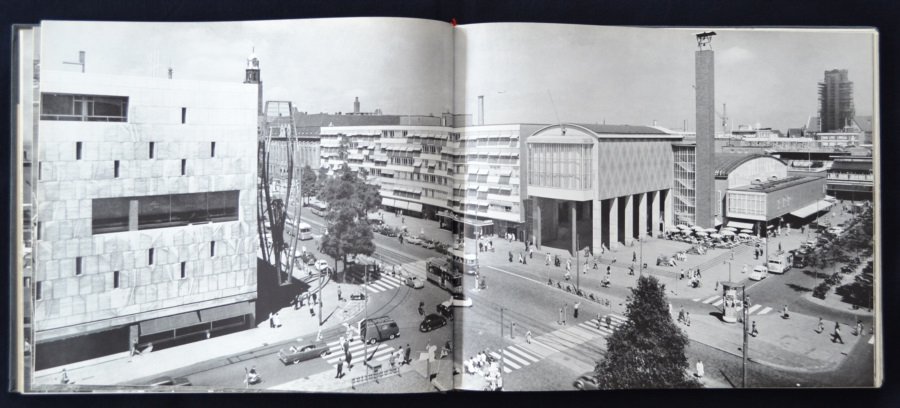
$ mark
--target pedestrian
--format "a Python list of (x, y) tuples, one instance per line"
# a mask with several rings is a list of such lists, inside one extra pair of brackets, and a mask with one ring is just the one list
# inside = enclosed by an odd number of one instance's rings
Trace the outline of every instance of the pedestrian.
[(599, 314), (598, 312), (596, 321), (597, 327), (597, 328), (599, 331), (602, 327), (602, 317), (600, 313)]
[(345, 358), (347, 366), (347, 370), (350, 371), (351, 371), (353, 366), (352, 363), (352, 353), (348, 351), (345, 355)]
[(546, 255), (545, 262), (545, 266), (549, 266), (551, 261), (551, 256), (549, 253)]
[(715, 292), (718, 292), (719, 290), (719, 281), (716, 281)]
[(782, 318), (785, 319), (789, 319), (789, 315), (788, 306), (786, 305), (784, 305), (782, 311)]
[(269, 314), (268, 320), (270, 328), (275, 328), (274, 319), (274, 315), (271, 311)]
[(704, 366), (702, 362), (698, 360), (696, 364), (696, 376), (701, 379), (704, 375)]
[(563, 325), (566, 325), (567, 321), (567, 313), (568, 307), (567, 303), (565, 303), (563, 309), (563, 319), (562, 321)]
[(337, 285), (337, 297), (339, 301), (343, 301), (341, 287), (340, 285)]
[(684, 323), (685, 319), (685, 312), (682, 305), (679, 310), (678, 317), (677, 321), (680, 323)]
[(312, 304), (310, 304), (309, 307), (310, 316), (313, 317), (315, 316), (315, 312)]
[(562, 326), (564, 318), (563, 312), (564, 313), (562, 308), (559, 308), (558, 315), (559, 313), (559, 317), (557, 323)]
[(571, 259), (568, 259), (566, 262), (566, 270), (568, 273), (571, 269), (572, 264), (571, 263)]
[(606, 329), (612, 329), (611, 324), (612, 320), (610, 315), (607, 315), (605, 318)]
[(748, 265), (746, 264), (744, 264), (741, 271), (742, 274), (746, 274), (748, 270)]
[(817, 327), (815, 331), (817, 332), (815, 333), (822, 333), (824, 330), (824, 322), (822, 317), (819, 317)]
[(840, 334), (840, 323), (836, 321), (835, 324), (832, 341), (833, 343), (838, 341), (842, 344), (845, 344), (844, 343)]
[(411, 353), (411, 349), (408, 343), (407, 343), (405, 348), (404, 355), (404, 364), (407, 364), (407, 366), (410, 362)]
[(533, 333), (529, 330), (527, 330), (525, 335), (526, 341), (527, 344), (531, 344), (532, 334)]
[(421, 315), (419, 316), (424, 316), (424, 302), (420, 302), (419, 306), (418, 307), (418, 313)]
[(752, 320), (751, 336), (756, 337), (758, 334), (757, 325), (755, 319), (753, 322)]
[(317, 298), (318, 300), (317, 293), (313, 292), (315, 293), (312, 293), (312, 303), (317, 303)]
[(534, 250), (532, 245), (528, 250), (530, 260), (531, 259), (533, 259), (533, 256)]
[(858, 318), (856, 325), (856, 336), (861, 336), (863, 332), (863, 325), (861, 320), (859, 319)]
[(637, 256), (636, 252), (633, 251), (632, 263), (633, 262), (637, 262)]
[(679, 276), (679, 280), (683, 280), (685, 277), (685, 272), (683, 267), (680, 271)]
[(280, 328), (282, 325), (278, 312), (276, 312), (273, 317), (273, 321), (275, 329), (276, 328)]
[(60, 383), (65, 385), (70, 383), (70, 380), (67, 374), (67, 372), (65, 368), (63, 368), (62, 371), (60, 381)]
[(508, 254), (508, 262), (512, 263), (513, 261), (513, 255), (511, 251), (509, 251)]
[(778, 247), (779, 254), (781, 251), (782, 253), (782, 246), (781, 242), (779, 242)]
[(692, 325), (691, 324), (690, 312), (685, 312), (685, 324), (688, 326)]
[(577, 320), (579, 311), (580, 304), (581, 303), (576, 301), (573, 308), (573, 316), (575, 320), (576, 318)]
[(336, 367), (336, 374), (335, 378), (338, 379), (340, 379), (343, 375), (343, 366), (344, 362), (343, 360), (339, 360)]
[(611, 267), (609, 264), (606, 269), (607, 275), (610, 275), (611, 271)]

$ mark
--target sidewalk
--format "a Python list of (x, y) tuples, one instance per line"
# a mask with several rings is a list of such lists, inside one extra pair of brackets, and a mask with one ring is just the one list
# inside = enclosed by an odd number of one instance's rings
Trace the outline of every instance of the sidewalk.
[(413, 236), (425, 235), (430, 240), (447, 243), (451, 243), (452, 239), (452, 235), (451, 231), (445, 229), (441, 229), (439, 222), (410, 216), (398, 216), (393, 212), (382, 210), (378, 210), (377, 215), (383, 218), (384, 223), (392, 227), (401, 228), (406, 227), (408, 233)]
[[(34, 372), (34, 385), (43, 384), (60, 384), (61, 369), (65, 368), (70, 381), (79, 385), (107, 385), (122, 384), (159, 375), (166, 372), (183, 368), (199, 363), (240, 353), (299, 338), (309, 339), (314, 338), (319, 331), (318, 316), (310, 317), (308, 305), (296, 310), (289, 306), (280, 310), (279, 315), (282, 324), (281, 328), (270, 328), (266, 318), (256, 328), (156, 351), (131, 357), (127, 352)], [(351, 320), (363, 310), (363, 302), (357, 301), (337, 302), (336, 285), (332, 284), (323, 287), (320, 294), (323, 298), (323, 314), (327, 319), (321, 328), (323, 331), (341, 326), (344, 321)], [(318, 306), (314, 309), (318, 315)]]
[[(361, 364), (356, 364), (352, 370), (344, 371), (344, 375), (340, 378), (335, 378), (336, 371), (329, 370), (280, 384), (269, 386), (266, 390), (277, 391), (330, 392), (387, 393), (397, 392), (410, 393), (435, 391), (437, 389), (444, 391), (452, 389), (452, 372), (447, 367), (449, 360), (436, 360), (433, 364), (439, 364), (437, 376), (433, 383), (428, 382), (427, 373), (428, 363), (423, 360), (416, 360), (407, 365), (399, 365), (399, 374), (390, 375), (353, 386), (353, 379), (366, 375), (366, 368)], [(387, 370), (388, 366), (381, 369)], [(370, 369), (369, 374), (374, 373)]]
[[(751, 316), (747, 326), (749, 331), (753, 321), (757, 322), (758, 336), (748, 336), (749, 350), (748, 357), (750, 361), (778, 369), (805, 372), (818, 372), (830, 370), (838, 366), (849, 351), (861, 339), (868, 340), (868, 335), (858, 336), (853, 335), (853, 327), (841, 324), (841, 334), (845, 344), (832, 342), (834, 321), (826, 321), (824, 333), (816, 333), (818, 318), (794, 314), (788, 319), (783, 319), (779, 313), (761, 316)], [(737, 356), (742, 356), (743, 337), (742, 333), (743, 323), (726, 323), (711, 314), (692, 317), (691, 326), (679, 325), (691, 339)]]

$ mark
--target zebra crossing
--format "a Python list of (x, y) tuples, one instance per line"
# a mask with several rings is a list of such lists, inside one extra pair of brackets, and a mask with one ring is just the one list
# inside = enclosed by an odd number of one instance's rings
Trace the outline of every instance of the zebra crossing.
[[(368, 283), (368, 291), (372, 293), (377, 293), (392, 290), (404, 285), (402, 281), (398, 278), (390, 276), (382, 273), (377, 280), (370, 280)], [(364, 282), (364, 278), (361, 273), (356, 278), (360, 281)], [(366, 286), (365, 283), (361, 283), (361, 286)]]
[[(707, 298), (696, 298), (692, 299), (692, 301), (710, 305), (716, 307), (721, 306), (724, 301), (723, 297), (719, 295), (715, 295)], [(753, 304), (748, 310), (748, 314), (766, 315), (774, 310), (772, 307), (765, 306), (765, 307), (759, 304)]]
[(502, 359), (499, 353), (493, 351), (489, 353), (493, 358), (503, 361), (503, 369), (504, 373), (509, 373), (515, 370), (523, 368), (539, 361), (540, 361), (540, 357), (528, 352), (521, 348), (516, 346), (509, 346), (501, 350), (503, 351)]
[[(384, 343), (377, 343), (373, 345), (369, 345), (367, 349), (361, 340), (357, 339), (349, 343), (349, 349), (351, 356), (351, 363), (355, 365), (366, 360), (367, 355), (371, 357), (370, 364), (385, 361), (389, 359), (391, 354), (397, 352), (398, 349)], [(324, 358), (329, 365), (336, 366), (338, 362), (346, 359), (340, 339), (327, 343), (330, 353)]]

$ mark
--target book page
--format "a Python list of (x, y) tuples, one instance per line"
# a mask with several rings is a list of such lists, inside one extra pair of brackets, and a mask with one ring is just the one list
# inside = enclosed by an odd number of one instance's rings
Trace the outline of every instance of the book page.
[(49, 21), (41, 24), (39, 103), (32, 115), (42, 138), (33, 148), (34, 239), (33, 304), (33, 359), (28, 368), (32, 392), (145, 391), (154, 392), (265, 391), (314, 392), (411, 393), (452, 389), (453, 311), (460, 307), (451, 296), (460, 281), (453, 273), (427, 275), (428, 262), (454, 264), (449, 252), (452, 232), (441, 216), (452, 194), (451, 163), (457, 155), (447, 144), (452, 138), (452, 28), (446, 23), (414, 19), (361, 18), (208, 23), (118, 23)]
[(879, 253), (873, 225), (878, 206), (877, 161), (877, 33), (870, 29), (762, 29), (646, 28), (504, 23), (459, 26), (455, 31), (455, 111), (466, 120), (459, 132), (462, 161), (456, 171), (465, 175), (465, 199), (455, 210), (466, 226), (465, 252), (476, 254), (479, 283), (465, 286), (475, 306), (466, 310), (461, 328), (463, 373), (455, 381), (460, 389), (518, 391), (637, 388), (834, 387), (880, 387), (881, 339), (877, 336)]

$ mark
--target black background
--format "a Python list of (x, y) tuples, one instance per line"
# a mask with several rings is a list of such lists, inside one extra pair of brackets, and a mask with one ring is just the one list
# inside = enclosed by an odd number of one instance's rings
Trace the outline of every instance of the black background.
[[(364, 408), (372, 406), (429, 407), (446, 406), (463, 407), (488, 405), (499, 408), (509, 405), (557, 408), (611, 406), (652, 407), (850, 407), (900, 407), (896, 358), (891, 346), (897, 344), (896, 319), (898, 279), (895, 273), (898, 257), (894, 236), (900, 232), (896, 222), (896, 183), (897, 119), (898, 71), (895, 64), (900, 51), (898, 28), (900, 9), (890, 0), (864, 2), (809, 0), (771, 1), (702, 0), (688, 1), (556, 1), (552, 0), (514, 1), (507, 0), (331, 1), (168, 0), (156, 1), (112, 0), (74, 1), (55, 0), (21, 1), (0, 0), (0, 26), (3, 36), (0, 42), (2, 108), (0, 114), (5, 129), (9, 129), (11, 23), (37, 23), (45, 19), (136, 21), (200, 21), (371, 16), (411, 17), (467, 24), (489, 22), (533, 22), (605, 25), (665, 26), (780, 26), (813, 27), (819, 26), (874, 27), (880, 31), (881, 209), (882, 290), (886, 377), (885, 385), (881, 390), (795, 389), (769, 390), (639, 391), (586, 393), (455, 393), (439, 395), (352, 396), (329, 394), (295, 394), (249, 395), (238, 394), (188, 395), (26, 396), (8, 393), (8, 351), (9, 302), (0, 300), (4, 352), (0, 354), (3, 395), (0, 406), (66, 407), (125, 406), (203, 407), (208, 406), (306, 407), (325, 408), (349, 406)], [(10, 192), (11, 139), (3, 136), (0, 189)], [(10, 200), (0, 200), (0, 230), (9, 231)], [(1, 244), (5, 270), (9, 264), (9, 246)], [(4, 274), (2, 300), (10, 289), (9, 274)], [(0, 240), (6, 245), (10, 241), (5, 233)]]

